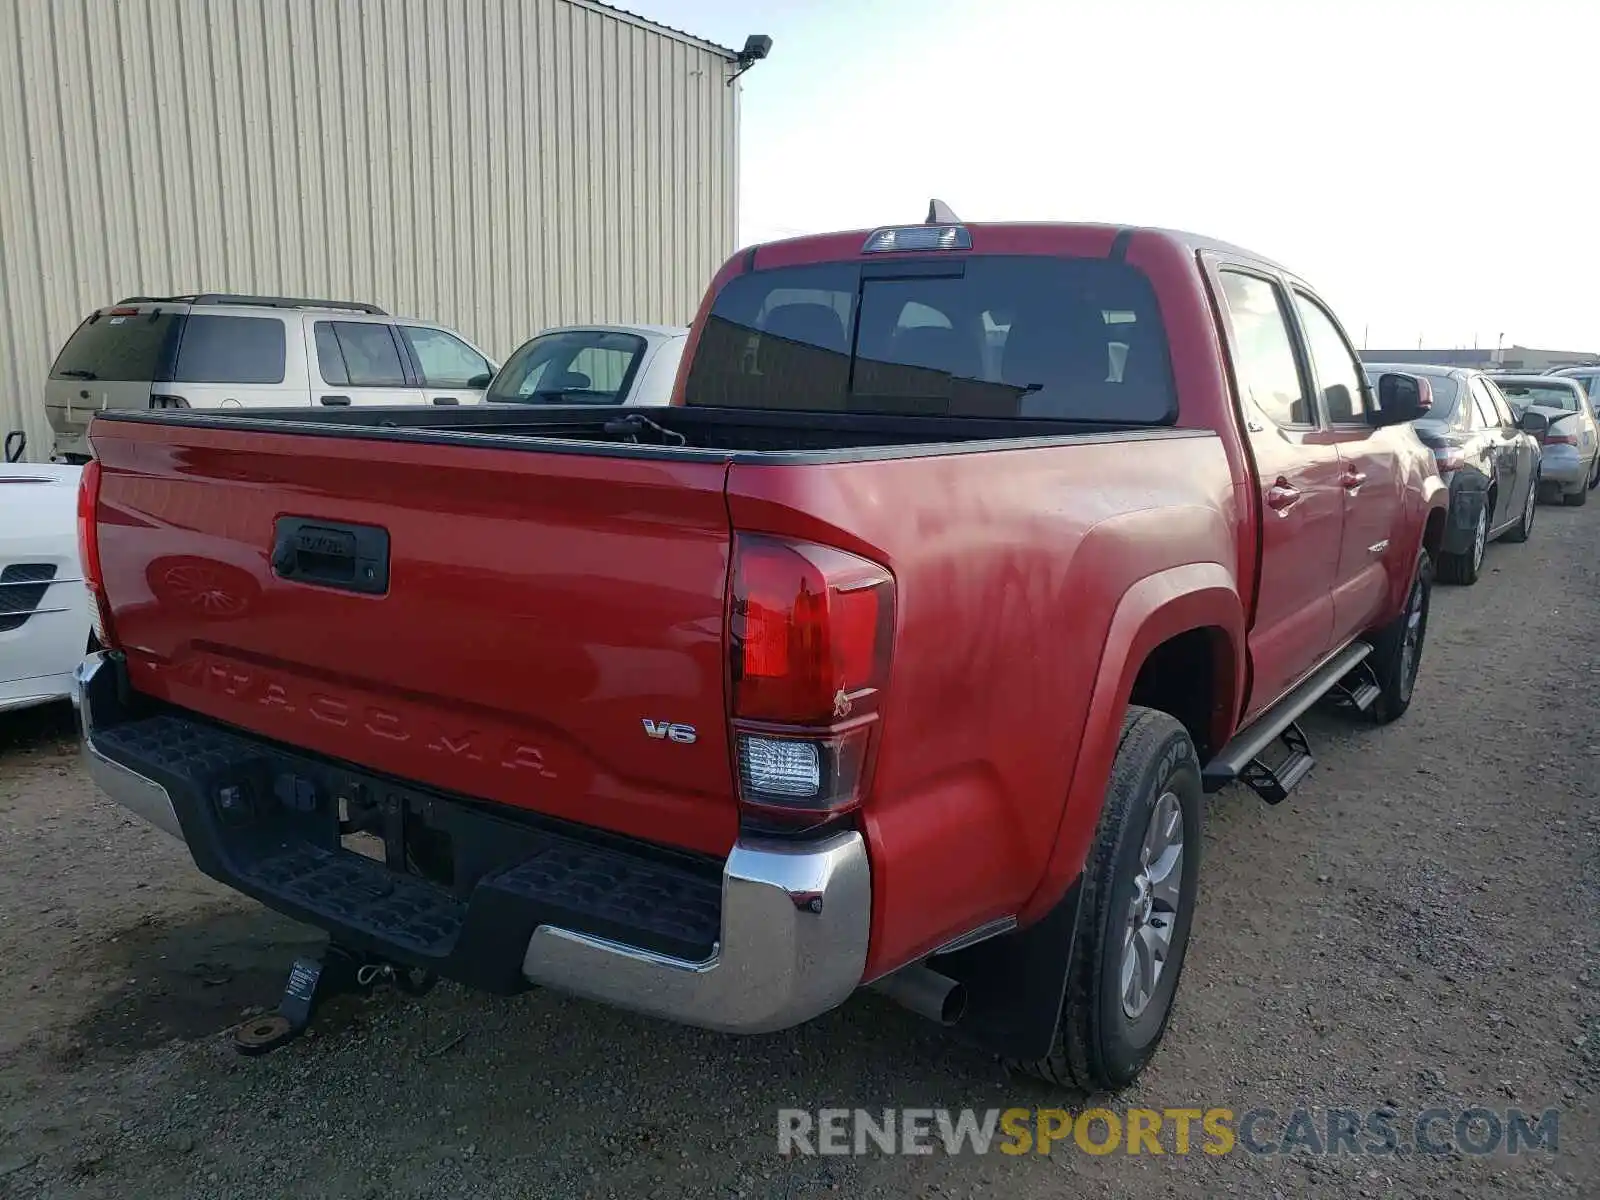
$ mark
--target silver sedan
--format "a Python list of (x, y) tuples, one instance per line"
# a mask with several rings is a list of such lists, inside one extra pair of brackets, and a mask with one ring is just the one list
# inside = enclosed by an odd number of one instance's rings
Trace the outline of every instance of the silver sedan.
[(1531, 408), (1546, 416), (1550, 429), (1539, 437), (1543, 447), (1541, 490), (1547, 500), (1559, 496), (1566, 505), (1584, 505), (1590, 491), (1600, 484), (1600, 429), (1578, 380), (1558, 376), (1496, 375), (1493, 379), (1510, 404), (1521, 411)]

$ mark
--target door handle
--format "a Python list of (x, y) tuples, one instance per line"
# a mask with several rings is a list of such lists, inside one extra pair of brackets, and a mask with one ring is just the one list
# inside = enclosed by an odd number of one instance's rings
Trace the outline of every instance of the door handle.
[(324, 395), (320, 397), (320, 404), (327, 406), (347, 406), (351, 405), (351, 398), (347, 395)]
[(432, 404), (439, 406), (457, 406), (459, 402), (458, 398), (454, 396), (436, 396), (432, 398)]
[(1302, 497), (1302, 493), (1291, 485), (1284, 479), (1280, 478), (1266, 491), (1266, 505), (1280, 516), (1287, 516), (1290, 509), (1296, 505)]

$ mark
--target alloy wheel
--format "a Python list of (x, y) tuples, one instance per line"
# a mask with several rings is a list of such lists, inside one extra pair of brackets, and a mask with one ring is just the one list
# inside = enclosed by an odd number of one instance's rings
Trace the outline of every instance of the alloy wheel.
[(1480, 569), (1484, 558), (1487, 540), (1488, 519), (1487, 514), (1487, 502), (1485, 502), (1485, 508), (1481, 510), (1475, 530), (1472, 557), (1474, 575)]
[(1419, 575), (1408, 598), (1405, 614), (1405, 628), (1402, 636), (1399, 684), (1402, 701), (1409, 702), (1420, 664), (1420, 653), (1426, 629), (1426, 591), (1423, 580)]
[(1159, 797), (1153, 809), (1141, 847), (1138, 868), (1126, 918), (1120, 985), (1122, 1008), (1127, 1018), (1138, 1019), (1150, 1004), (1166, 966), (1181, 899), (1184, 850), (1183, 813), (1177, 794), (1167, 790)]

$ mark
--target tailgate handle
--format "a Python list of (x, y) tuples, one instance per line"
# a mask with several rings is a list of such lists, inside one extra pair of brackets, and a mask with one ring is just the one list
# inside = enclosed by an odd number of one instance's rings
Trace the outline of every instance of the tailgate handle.
[(389, 532), (381, 527), (330, 522), (313, 518), (281, 517), (275, 522), (271, 564), (274, 574), (283, 579), (366, 594), (385, 594), (389, 588)]

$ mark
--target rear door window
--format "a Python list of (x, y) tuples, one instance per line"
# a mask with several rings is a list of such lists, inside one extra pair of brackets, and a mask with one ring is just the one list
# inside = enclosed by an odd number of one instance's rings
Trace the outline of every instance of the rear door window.
[(1474, 377), (1470, 385), (1470, 389), (1473, 397), (1477, 428), (1494, 429), (1500, 426), (1501, 420), (1493, 401), (1482, 381), (1481, 377)]
[(191, 313), (184, 322), (172, 380), (179, 382), (232, 384), (278, 384), (284, 381), (286, 336), (284, 321), (279, 318), (197, 314)]
[(1232, 270), (1219, 271), (1233, 353), (1236, 382), (1240, 393), (1275, 424), (1286, 427), (1309, 427), (1315, 424), (1312, 405), (1303, 385), (1279, 287), (1264, 277)]
[(353, 322), (335, 321), (315, 323), (314, 338), (317, 346), (319, 369), (325, 382), (331, 385), (389, 387), (405, 386), (407, 382), (399, 350), (389, 326), (381, 322)]
[[(1484, 387), (1489, 394), (1499, 420), (1502, 425), (1508, 427), (1516, 427), (1517, 419), (1501, 389), (1493, 381), (1484, 380)], [(1578, 411), (1575, 396), (1569, 411)]]
[(1110, 260), (1022, 256), (969, 256), (947, 260), (921, 258), (899, 262), (837, 263), (759, 271), (734, 278), (719, 292), (695, 353), (687, 384), (687, 403), (701, 406), (1158, 424), (1172, 421), (1177, 411), (1164, 329), (1148, 279), (1130, 265)]
[(83, 322), (64, 346), (52, 367), (52, 378), (62, 379), (137, 382), (155, 381), (167, 373), (180, 315), (169, 310), (122, 315), (93, 314)]

